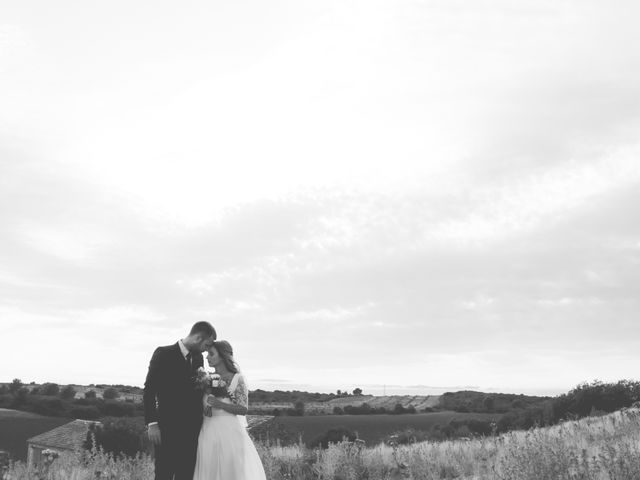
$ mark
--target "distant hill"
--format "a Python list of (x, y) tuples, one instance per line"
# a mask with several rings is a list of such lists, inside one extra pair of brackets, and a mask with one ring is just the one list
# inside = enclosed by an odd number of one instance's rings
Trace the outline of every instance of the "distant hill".
[[(384, 396), (362, 395), (358, 396), (350, 395), (351, 396), (335, 398), (321, 402), (304, 402), (304, 411), (308, 414), (331, 414), (336, 407), (342, 409), (348, 406), (358, 407), (366, 403), (373, 408), (384, 408), (391, 412), (398, 403), (405, 408), (413, 407), (418, 411), (423, 411), (427, 408), (437, 408), (441, 397), (436, 395), (426, 396), (413, 396), (409, 395), (399, 396)], [(253, 402), (253, 398), (250, 394), (251, 411), (262, 412), (272, 412), (275, 408), (283, 411), (294, 408), (296, 402)]]

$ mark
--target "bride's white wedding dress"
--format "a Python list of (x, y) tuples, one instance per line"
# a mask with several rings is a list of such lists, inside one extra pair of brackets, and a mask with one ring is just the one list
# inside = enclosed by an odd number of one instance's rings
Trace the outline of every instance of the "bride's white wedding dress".
[[(194, 474), (194, 480), (266, 480), (264, 469), (254, 444), (247, 431), (245, 417), (232, 414), (220, 409), (213, 408), (211, 417), (204, 416), (203, 422), (199, 436), (196, 464)], [(225, 399), (223, 401), (248, 407), (248, 388), (242, 374), (235, 374), (228, 389), (232, 396), (233, 400)], [(206, 409), (206, 394), (203, 400)]]

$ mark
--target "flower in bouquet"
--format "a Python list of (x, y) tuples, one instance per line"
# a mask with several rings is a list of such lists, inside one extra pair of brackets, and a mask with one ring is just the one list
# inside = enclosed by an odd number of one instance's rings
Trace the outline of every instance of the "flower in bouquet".
[(219, 374), (207, 372), (203, 367), (200, 367), (197, 372), (195, 378), (195, 383), (196, 389), (208, 394), (218, 397), (230, 397), (228, 390), (228, 385)]

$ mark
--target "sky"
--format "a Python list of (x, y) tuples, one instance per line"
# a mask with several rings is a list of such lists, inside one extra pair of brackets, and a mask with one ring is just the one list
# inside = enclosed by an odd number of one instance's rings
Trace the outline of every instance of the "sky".
[(640, 73), (638, 2), (550, 1), (307, 0), (176, 2), (39, 1), (0, 4), (0, 381), (143, 384), (152, 350), (184, 338), (194, 321), (211, 321), (221, 338), (229, 340), (252, 388), (321, 391), (362, 389), (367, 393), (431, 394), (466, 389), (554, 395), (591, 380), (637, 379), (640, 354)]

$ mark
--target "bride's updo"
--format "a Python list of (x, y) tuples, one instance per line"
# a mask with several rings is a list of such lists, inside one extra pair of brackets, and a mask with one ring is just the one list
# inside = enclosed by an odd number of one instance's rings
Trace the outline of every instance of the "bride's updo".
[(230, 343), (225, 340), (214, 341), (213, 346), (216, 350), (220, 356), (225, 366), (229, 372), (234, 373), (239, 373), (239, 369), (238, 365), (235, 361), (233, 355), (233, 349)]

